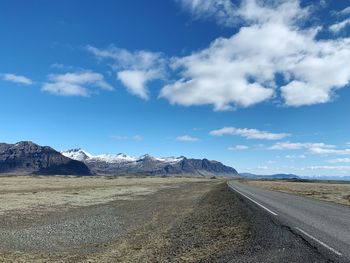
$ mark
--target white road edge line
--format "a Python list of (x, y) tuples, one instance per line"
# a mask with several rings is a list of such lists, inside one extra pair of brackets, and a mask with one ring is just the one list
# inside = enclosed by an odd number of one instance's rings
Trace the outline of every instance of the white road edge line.
[(270, 213), (275, 216), (279, 215), (278, 214), (272, 211), (256, 201), (249, 197), (233, 187), (232, 186), (232, 185), (228, 183), (229, 187), (237, 192), (251, 201), (264, 209)]
[(339, 256), (342, 256), (342, 254), (336, 250), (319, 240), (306, 232), (298, 227), (295, 227), (295, 229), (299, 231), (311, 239), (317, 242), (326, 248), (334, 253)]

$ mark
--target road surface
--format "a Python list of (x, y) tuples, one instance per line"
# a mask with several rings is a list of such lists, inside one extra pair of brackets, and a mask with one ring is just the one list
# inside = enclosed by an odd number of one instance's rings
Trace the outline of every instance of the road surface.
[(296, 234), (300, 235), (312, 245), (316, 247), (321, 253), (328, 255), (331, 259), (341, 262), (350, 262), (350, 206), (340, 205), (316, 200), (309, 198), (278, 192), (256, 188), (236, 181), (230, 181), (228, 184), (230, 188), (247, 200), (247, 202), (264, 210), (274, 218), (290, 228)]

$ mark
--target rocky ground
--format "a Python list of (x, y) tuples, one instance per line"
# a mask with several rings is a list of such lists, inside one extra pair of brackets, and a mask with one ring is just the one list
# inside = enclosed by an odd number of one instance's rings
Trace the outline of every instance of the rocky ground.
[[(6, 197), (6, 193), (2, 192), (0, 206), (0, 262), (327, 262), (317, 251), (308, 245), (305, 241), (274, 221), (267, 215), (255, 208), (229, 190), (224, 181), (215, 179), (211, 180), (158, 178), (134, 179), (89, 179), (82, 180), (96, 180), (92, 182), (84, 181), (77, 182), (78, 178), (57, 179), (55, 187), (48, 187), (51, 178), (38, 179), (33, 177), (32, 188), (25, 184), (10, 185), (17, 180), (2, 181), (2, 191), (6, 188), (12, 194)], [(8, 205), (3, 205), (8, 197), (13, 197), (17, 190), (18, 200), (32, 199), (40, 192), (46, 192), (46, 196), (50, 196), (51, 189), (59, 200), (49, 204), (47, 198), (35, 207), (32, 201), (21, 209), (8, 210)], [(108, 188), (106, 202), (101, 201), (100, 194), (98, 199), (89, 199), (90, 205), (87, 200), (88, 185), (96, 196), (96, 191)], [(123, 188), (144, 187), (149, 190), (133, 195), (129, 192), (120, 192), (122, 184)], [(69, 192), (65, 199), (57, 191)], [(80, 193), (83, 195), (81, 206), (77, 205)], [(75, 198), (75, 205), (70, 204), (70, 197)], [(116, 192), (116, 196), (110, 195), (114, 187)], [(39, 180), (48, 180), (40, 184)]]

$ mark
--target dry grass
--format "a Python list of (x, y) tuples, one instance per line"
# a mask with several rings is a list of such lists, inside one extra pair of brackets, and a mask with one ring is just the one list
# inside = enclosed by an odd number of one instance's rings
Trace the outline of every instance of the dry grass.
[(301, 182), (279, 181), (272, 181), (252, 180), (242, 181), (242, 182), (256, 187), (270, 190), (283, 192), (295, 194), (310, 197), (317, 199), (346, 205), (350, 205), (350, 184), (317, 182)]
[(153, 178), (149, 177), (145, 178), (105, 177), (47, 177), (15, 176), (10, 177), (0, 177), (0, 214), (11, 213), (18, 211), (22, 213), (45, 212), (99, 204), (117, 200), (136, 200), (165, 188), (177, 188), (179, 183), (184, 183), (206, 181), (202, 179), (192, 178)]

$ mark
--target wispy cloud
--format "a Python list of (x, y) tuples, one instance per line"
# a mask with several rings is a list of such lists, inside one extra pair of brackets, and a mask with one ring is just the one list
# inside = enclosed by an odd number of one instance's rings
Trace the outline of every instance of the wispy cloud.
[(279, 142), (274, 145), (268, 148), (271, 150), (299, 150), (304, 149), (313, 154), (326, 155), (330, 154), (334, 154), (345, 155), (350, 154), (350, 149), (346, 148), (344, 149), (340, 149), (335, 146), (336, 145), (331, 145), (323, 143), (305, 143), (285, 142)]
[(307, 157), (304, 155), (286, 155), (285, 158), (288, 159), (304, 159)]
[(336, 159), (330, 160), (327, 162), (332, 163), (350, 163), (350, 158), (340, 158)]
[(113, 90), (113, 87), (105, 81), (104, 77), (102, 74), (89, 71), (82, 72), (77, 72), (61, 74), (55, 74), (49, 75), (49, 82), (44, 83), (42, 87), (42, 91), (48, 92), (56, 95), (65, 96), (88, 96), (97, 90), (106, 90), (110, 91)]
[(196, 0), (175, 0), (180, 3), (182, 7), (192, 13), (193, 16), (197, 19), (208, 19), (206, 18), (214, 19), (220, 24), (226, 26), (232, 26), (236, 24), (237, 20), (236, 15), (237, 11), (235, 6), (231, 0), (204, 0), (200, 1)]
[(116, 77), (120, 80), (130, 93), (146, 100), (149, 98), (149, 90), (147, 85), (150, 81), (164, 78), (166, 74), (166, 58), (162, 53), (156, 52), (152, 52), (143, 50), (131, 52), (130, 51), (113, 46), (107, 48), (101, 49), (92, 46), (88, 46), (85, 48), (99, 60), (112, 60), (112, 67), (116, 72)]
[(29, 78), (24, 76), (8, 73), (2, 75), (2, 79), (5, 81), (7, 81), (19, 84), (29, 85), (33, 84), (33, 81)]
[(332, 32), (337, 33), (342, 30), (349, 26), (350, 26), (350, 18), (348, 19), (346, 19), (340, 22), (334, 24), (329, 27), (329, 28)]
[(303, 143), (287, 142), (286, 142), (279, 142), (274, 145), (270, 147), (269, 148), (269, 149), (274, 150), (297, 150), (301, 149), (306, 148), (311, 144), (307, 143)]
[(225, 127), (220, 129), (211, 131), (209, 134), (213, 136), (234, 135), (235, 135), (248, 139), (270, 140), (279, 140), (284, 138), (288, 136), (290, 136), (290, 134), (286, 133), (272, 133), (267, 131), (263, 131), (255, 129), (243, 128), (227, 127)]
[(237, 146), (230, 147), (227, 149), (232, 151), (239, 150), (245, 150), (249, 149), (249, 146), (243, 145), (235, 145)]
[(323, 170), (340, 171), (348, 171), (350, 170), (350, 166), (310, 166), (308, 167), (307, 168), (307, 169), (314, 170)]
[(339, 12), (341, 15), (350, 15), (350, 6), (345, 8)]
[(132, 136), (132, 139), (138, 141), (142, 141), (143, 139), (144, 138), (140, 135), (136, 135)]
[(142, 136), (137, 134), (137, 135), (130, 136), (120, 135), (115, 135), (111, 136), (112, 139), (117, 140), (127, 140), (142, 141), (143, 139), (143, 137)]
[(199, 141), (199, 138), (188, 135), (182, 135), (184, 136), (180, 136), (176, 137), (177, 142), (178, 141), (189, 142), (194, 142)]

